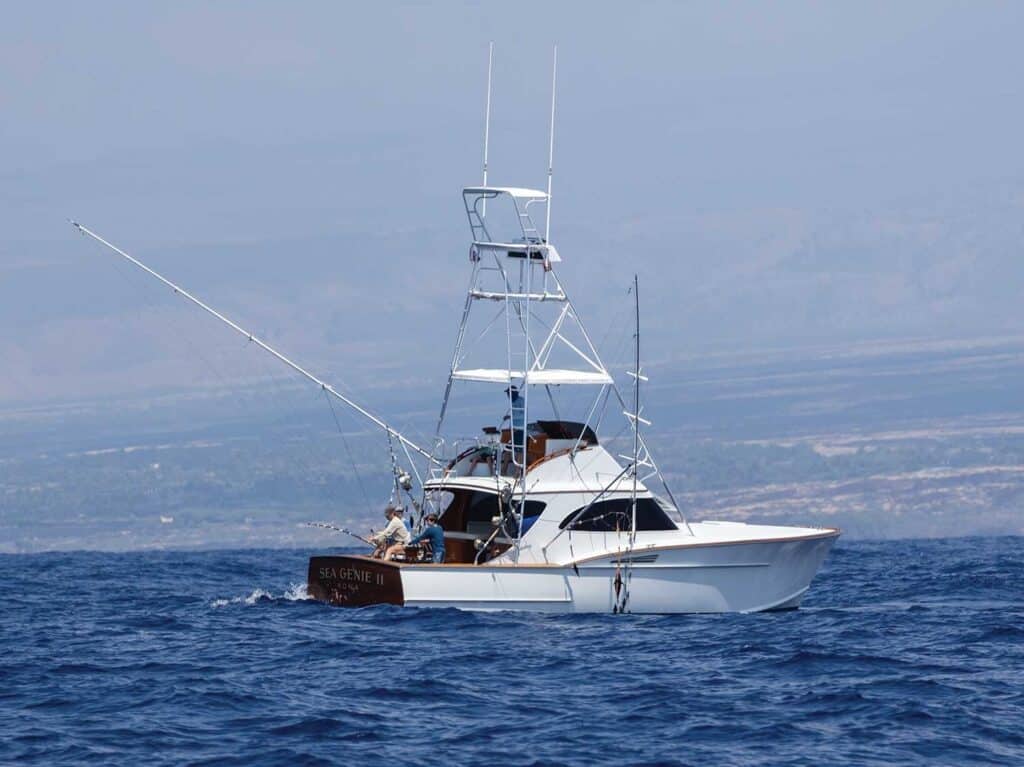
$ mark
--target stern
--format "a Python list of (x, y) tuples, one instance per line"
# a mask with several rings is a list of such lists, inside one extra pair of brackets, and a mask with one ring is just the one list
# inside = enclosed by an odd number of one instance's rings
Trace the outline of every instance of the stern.
[(313, 598), (333, 605), (347, 607), (360, 607), (378, 604), (404, 605), (405, 601), (400, 567), (396, 564), (362, 556), (315, 556), (310, 558), (307, 589)]

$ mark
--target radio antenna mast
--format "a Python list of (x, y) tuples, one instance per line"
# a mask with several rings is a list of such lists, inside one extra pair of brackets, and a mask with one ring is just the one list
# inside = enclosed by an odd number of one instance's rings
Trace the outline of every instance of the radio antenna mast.
[[(493, 54), (494, 44), (492, 40), (489, 44), (487, 86), (487, 90), (485, 116), (485, 125), (482, 185), (486, 188), (488, 177), (489, 128), (491, 105), (492, 75)], [(486, 213), (486, 196), (482, 202), (482, 207), (481, 218), (485, 217)]]
[(550, 243), (551, 200), (553, 169), (553, 158), (555, 115), (556, 78), (557, 68), (557, 44), (554, 46), (553, 57), (551, 101), (550, 134), (549, 141), (549, 162), (547, 184), (546, 219), (545, 228), (545, 243)]

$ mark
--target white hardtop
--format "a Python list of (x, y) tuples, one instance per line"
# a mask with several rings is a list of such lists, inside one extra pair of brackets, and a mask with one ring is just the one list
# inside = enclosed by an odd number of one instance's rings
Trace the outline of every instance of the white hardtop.
[(463, 194), (493, 195), (506, 194), (518, 199), (547, 199), (548, 196), (546, 192), (529, 188), (513, 187), (477, 186), (473, 187), (464, 187)]

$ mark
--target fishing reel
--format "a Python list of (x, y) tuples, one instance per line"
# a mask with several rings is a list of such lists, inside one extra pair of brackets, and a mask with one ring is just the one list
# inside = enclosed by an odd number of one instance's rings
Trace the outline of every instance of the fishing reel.
[(398, 470), (396, 473), (396, 482), (405, 491), (411, 491), (412, 487), (413, 487), (412, 478), (408, 472), (404, 470)]

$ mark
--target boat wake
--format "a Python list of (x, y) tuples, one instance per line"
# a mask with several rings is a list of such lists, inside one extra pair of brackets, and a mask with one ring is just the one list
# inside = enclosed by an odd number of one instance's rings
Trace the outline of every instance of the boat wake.
[(279, 595), (261, 588), (256, 588), (249, 595), (230, 598), (220, 598), (212, 600), (209, 607), (221, 608), (233, 605), (240, 605), (251, 606), (261, 604), (283, 603), (312, 600), (312, 596), (308, 593), (306, 584), (296, 583)]

